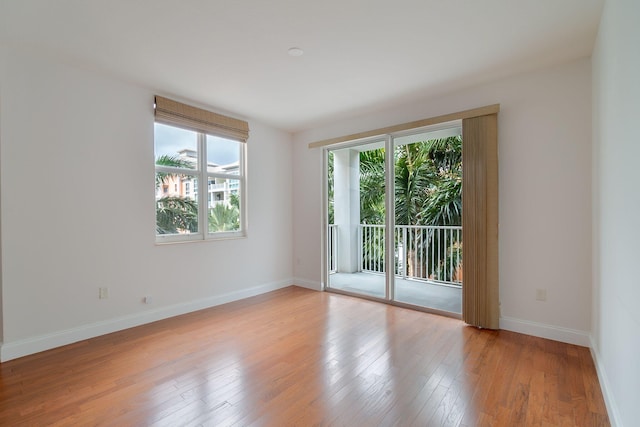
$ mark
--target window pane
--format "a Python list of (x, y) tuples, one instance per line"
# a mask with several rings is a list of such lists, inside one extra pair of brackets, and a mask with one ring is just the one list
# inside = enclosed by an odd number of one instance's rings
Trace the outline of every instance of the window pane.
[(235, 175), (239, 174), (239, 165), (241, 145), (243, 143), (211, 135), (207, 135), (206, 138), (207, 150), (208, 172), (235, 174)]
[(185, 175), (169, 174), (156, 172), (156, 234), (160, 235), (173, 234), (189, 234), (198, 232), (198, 214), (197, 191), (198, 186), (197, 178), (192, 175)]
[(225, 179), (209, 177), (208, 190), (208, 202), (209, 214), (208, 219), (209, 225), (208, 229), (210, 233), (229, 231), (236, 231), (240, 229), (240, 192), (239, 194), (240, 181), (236, 179)]
[(154, 130), (155, 156), (157, 165), (189, 168), (190, 169), (197, 169), (197, 133), (192, 131), (174, 127), (158, 123), (155, 123)]

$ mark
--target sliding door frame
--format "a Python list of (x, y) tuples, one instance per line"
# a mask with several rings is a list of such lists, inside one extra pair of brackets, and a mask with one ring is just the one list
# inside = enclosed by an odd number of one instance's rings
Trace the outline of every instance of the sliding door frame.
[[(499, 111), (499, 104), (478, 108), (341, 137), (310, 143), (309, 149), (323, 147), (323, 200), (321, 205), (323, 210), (322, 269), (323, 290), (344, 294), (395, 305), (462, 319), (471, 325), (491, 329), (499, 329), (498, 203), (497, 115)], [(394, 138), (401, 134), (416, 133), (423, 129), (458, 120), (462, 120), (463, 140), (463, 207), (463, 244), (467, 253), (484, 254), (478, 261), (463, 264), (462, 315), (396, 301), (394, 297), (395, 263), (394, 245), (395, 221), (395, 205), (393, 188), (394, 180)], [(385, 141), (385, 281), (386, 285), (385, 298), (357, 294), (329, 287), (328, 244), (328, 216), (327, 155), (329, 150), (361, 145), (365, 143), (381, 139)], [(473, 135), (474, 147), (465, 154), (465, 136)], [(473, 163), (473, 168), (465, 168), (464, 163)], [(475, 191), (480, 191), (476, 198)], [(472, 227), (465, 232), (465, 227)]]

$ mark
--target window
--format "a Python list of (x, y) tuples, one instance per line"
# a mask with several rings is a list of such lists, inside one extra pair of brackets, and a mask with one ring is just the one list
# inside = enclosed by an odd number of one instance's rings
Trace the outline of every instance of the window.
[[(156, 242), (185, 241), (244, 236), (246, 231), (245, 150), (248, 128), (247, 123), (156, 96), (156, 117), (154, 129), (155, 166), (156, 180), (156, 196)], [(202, 192), (198, 193), (198, 181), (207, 183)], [(240, 132), (233, 133), (234, 129), (229, 123), (239, 128)], [(168, 188), (177, 189), (172, 193), (168, 193)], [(219, 185), (223, 182), (234, 185)]]

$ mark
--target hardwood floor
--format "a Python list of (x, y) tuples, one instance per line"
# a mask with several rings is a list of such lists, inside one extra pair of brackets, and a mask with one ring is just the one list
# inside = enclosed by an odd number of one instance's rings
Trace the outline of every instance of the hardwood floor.
[(112, 334), (0, 364), (0, 426), (78, 425), (133, 426), (225, 425), (278, 426), (296, 425), (383, 426), (593, 426), (610, 425), (589, 349), (504, 331), (477, 330), (453, 319), (340, 295), (291, 287), (271, 293)]

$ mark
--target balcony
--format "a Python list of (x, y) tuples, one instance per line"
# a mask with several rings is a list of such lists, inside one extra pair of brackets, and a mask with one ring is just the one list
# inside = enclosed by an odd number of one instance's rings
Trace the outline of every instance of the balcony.
[(224, 191), (228, 190), (228, 183), (226, 182), (222, 183), (216, 184), (209, 183), (208, 185), (208, 188), (209, 192), (220, 191)]
[[(462, 228), (458, 226), (417, 226), (397, 225), (394, 232), (395, 301), (453, 313), (461, 314), (462, 284)], [(384, 225), (359, 224), (357, 228), (357, 271), (346, 271), (340, 266), (341, 262), (340, 225), (330, 225), (328, 230), (329, 262), (330, 275), (329, 280), (329, 288), (381, 298), (385, 298)]]

